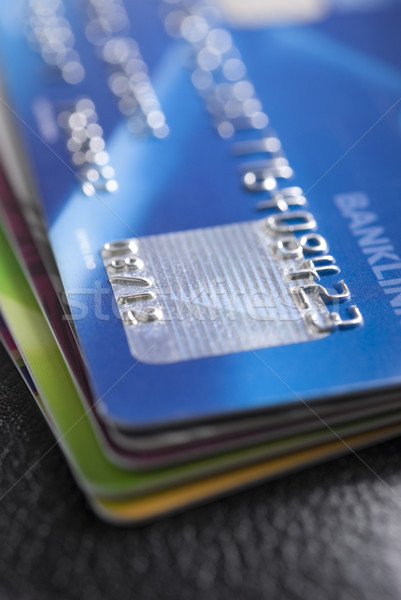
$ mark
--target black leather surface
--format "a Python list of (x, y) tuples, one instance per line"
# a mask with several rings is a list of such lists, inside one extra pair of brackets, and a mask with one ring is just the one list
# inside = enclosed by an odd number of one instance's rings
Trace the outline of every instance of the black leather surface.
[(0, 599), (34, 600), (79, 599), (92, 600), (159, 599), (168, 600), (221, 598), (229, 600), (286, 599), (397, 600), (401, 598), (401, 439), (386, 443), (358, 453), (378, 477), (354, 456), (348, 456), (170, 518), (139, 528), (121, 529), (100, 522), (91, 512), (72, 479), (58, 448), (54, 448), (24, 477), (25, 471), (53, 445), (53, 437), (15, 369), (1, 348), (0, 353), (0, 437), (1, 485), (0, 520)]

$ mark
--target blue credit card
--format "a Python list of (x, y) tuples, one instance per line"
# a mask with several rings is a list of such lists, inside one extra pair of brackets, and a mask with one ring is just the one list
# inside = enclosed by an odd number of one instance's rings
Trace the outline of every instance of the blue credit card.
[(142, 431), (179, 422), (202, 421), (255, 410), (278, 409), (305, 401), (362, 393), (371, 394), (400, 384), (401, 259), (400, 254), (401, 59), (400, 46), (401, 7), (397, 1), (322, 1), (269, 3), (261, 0), (167, 1), (26, 0), (2, 3), (0, 10), (2, 65), (9, 109), (27, 153), (57, 264), (60, 271), (100, 415), (110, 423)]

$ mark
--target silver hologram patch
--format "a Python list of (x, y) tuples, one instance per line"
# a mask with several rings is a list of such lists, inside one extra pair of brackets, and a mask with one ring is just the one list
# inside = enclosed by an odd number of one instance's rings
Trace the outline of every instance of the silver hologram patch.
[[(328, 334), (312, 326), (311, 314), (323, 321), (329, 319), (329, 313), (317, 289), (312, 274), (308, 272), (308, 261), (298, 255), (284, 257), (278, 250), (278, 237), (268, 230), (264, 220), (116, 241), (105, 245), (102, 256), (119, 309), (131, 353), (137, 359), (149, 364), (162, 364), (229, 354), (320, 339)], [(299, 293), (300, 284), (308, 284), (313, 293)], [(286, 245), (292, 238), (295, 244), (297, 240), (292, 234), (286, 238)]]

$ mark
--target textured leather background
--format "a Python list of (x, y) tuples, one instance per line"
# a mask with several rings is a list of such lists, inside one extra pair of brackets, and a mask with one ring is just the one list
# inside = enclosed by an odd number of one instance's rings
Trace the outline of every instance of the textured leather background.
[(401, 598), (401, 438), (358, 453), (380, 478), (381, 482), (356, 456), (348, 456), (164, 520), (138, 528), (121, 529), (100, 522), (91, 512), (72, 479), (58, 448), (53, 448), (25, 477), (23, 472), (53, 445), (53, 437), (15, 369), (1, 348), (0, 353), (0, 431), (1, 493), (5, 494), (0, 503), (0, 600), (34, 600), (79, 599), (92, 600), (159, 599), (168, 600), (221, 598), (229, 600), (286, 599), (397, 600)]

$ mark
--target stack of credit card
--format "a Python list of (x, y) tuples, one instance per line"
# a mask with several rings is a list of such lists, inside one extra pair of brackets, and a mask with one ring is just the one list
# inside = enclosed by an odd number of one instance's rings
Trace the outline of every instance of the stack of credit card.
[(401, 4), (394, 0), (2, 0), (0, 7), (0, 199), (2, 219), (0, 234), (0, 335), (66, 456), (76, 480), (99, 515), (116, 522), (139, 522), (197, 503), (401, 433), (401, 37)]

